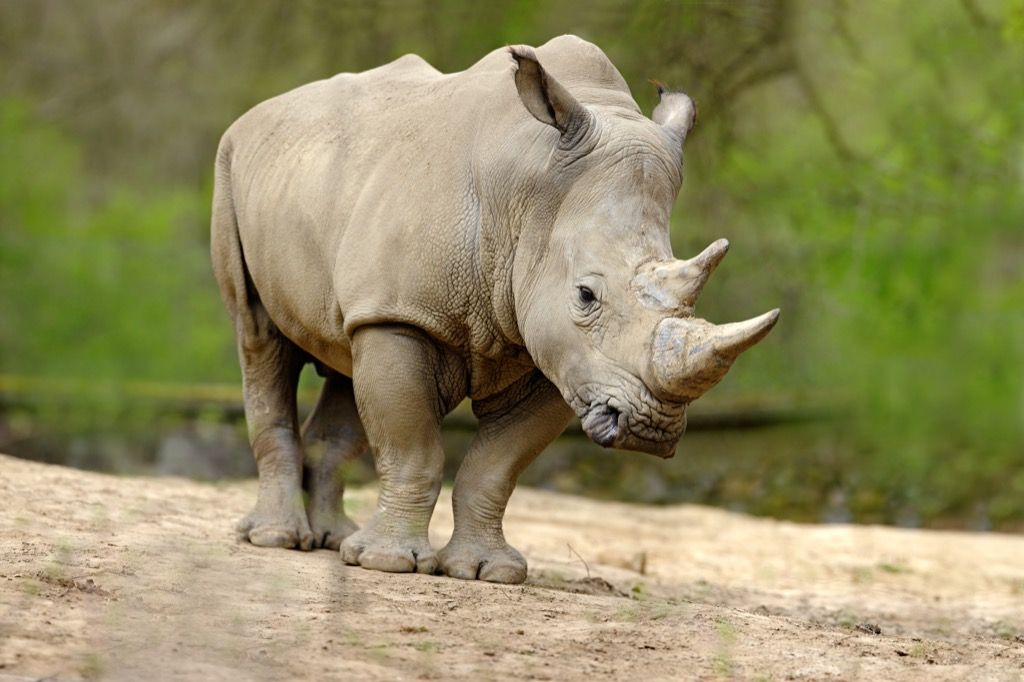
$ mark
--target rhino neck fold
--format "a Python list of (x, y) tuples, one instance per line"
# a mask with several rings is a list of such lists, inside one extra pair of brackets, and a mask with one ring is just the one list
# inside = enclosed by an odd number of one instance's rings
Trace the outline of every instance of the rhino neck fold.
[[(506, 343), (525, 348), (519, 316), (519, 301), (528, 293), (530, 273), (545, 255), (559, 207), (579, 173), (572, 166), (578, 155), (558, 146), (558, 133), (535, 122), (522, 120), (520, 111), (515, 111), (501, 136), (494, 133), (503, 126), (484, 125), (476, 138), (473, 169), (474, 185), (482, 207), (476, 240), (477, 256), (494, 319)], [(581, 130), (576, 137), (588, 148), (592, 148), (594, 136)]]

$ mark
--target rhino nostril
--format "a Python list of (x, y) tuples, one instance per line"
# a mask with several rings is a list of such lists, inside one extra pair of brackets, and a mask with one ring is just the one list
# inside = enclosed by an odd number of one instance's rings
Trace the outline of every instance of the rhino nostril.
[(602, 405), (593, 407), (583, 418), (584, 429), (593, 441), (605, 447), (612, 447), (618, 438), (620, 431), (618, 422), (620, 411), (608, 405)]
[(605, 406), (603, 418), (605, 423), (604, 432), (599, 444), (605, 447), (612, 447), (618, 438), (620, 430), (618, 422), (620, 411), (610, 406)]

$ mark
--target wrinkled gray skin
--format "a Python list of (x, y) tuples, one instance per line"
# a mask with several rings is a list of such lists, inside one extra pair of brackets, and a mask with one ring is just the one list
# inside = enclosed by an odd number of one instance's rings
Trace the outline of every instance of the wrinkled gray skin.
[[(728, 247), (723, 239), (689, 262), (673, 259), (668, 236), (670, 211), (680, 186), (682, 144), (696, 116), (688, 96), (664, 91), (651, 120), (641, 114), (620, 74), (596, 46), (566, 35), (537, 48), (517, 47), (495, 50), (465, 72), (443, 75), (412, 54), (374, 70), (318, 81), (262, 103), (241, 117), (224, 135), (218, 152), (212, 227), (212, 264), (237, 334), (250, 439), (259, 471), (258, 502), (238, 529), (255, 546), (339, 548), (345, 562), (383, 571), (443, 573), (460, 578), (516, 583), (526, 579), (526, 561), (504, 539), (501, 519), (519, 473), (577, 414), (590, 437), (602, 445), (670, 456), (684, 431), (686, 406), (722, 378), (736, 355), (768, 333), (778, 311), (744, 323), (716, 326), (692, 316), (695, 296)], [(441, 418), (468, 395), (480, 426), (454, 482), (454, 537), (439, 553), (428, 544), (427, 528), (442, 481)], [(377, 511), (361, 530), (343, 514), (341, 466), (369, 446), (373, 447), (381, 488)], [(317, 406), (300, 430), (296, 414), (296, 382), (303, 364), (313, 362), (327, 379)]]

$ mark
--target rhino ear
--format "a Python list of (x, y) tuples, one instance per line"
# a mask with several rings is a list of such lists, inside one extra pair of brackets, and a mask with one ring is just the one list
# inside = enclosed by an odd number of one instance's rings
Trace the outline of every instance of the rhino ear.
[(670, 91), (664, 83), (657, 81), (651, 81), (657, 88), (660, 99), (652, 114), (652, 120), (663, 127), (670, 134), (682, 144), (697, 120), (697, 110), (696, 105), (690, 97), (684, 93)]
[(515, 72), (515, 83), (521, 100), (526, 108), (538, 121), (555, 127), (565, 136), (575, 137), (591, 124), (591, 113), (581, 104), (555, 79), (541, 66), (533, 49), (526, 46), (513, 46), (508, 49), (518, 66)]

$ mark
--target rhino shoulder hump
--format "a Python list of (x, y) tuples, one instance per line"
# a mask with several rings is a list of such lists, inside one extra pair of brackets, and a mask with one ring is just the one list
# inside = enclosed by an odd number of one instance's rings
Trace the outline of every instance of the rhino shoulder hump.
[(600, 47), (575, 35), (566, 34), (551, 39), (536, 49), (538, 56), (550, 72), (572, 91), (575, 88), (586, 88), (608, 92), (630, 94), (628, 86), (618, 70)]
[(384, 65), (356, 74), (364, 79), (393, 79), (404, 80), (436, 77), (443, 74), (419, 55), (408, 53)]

